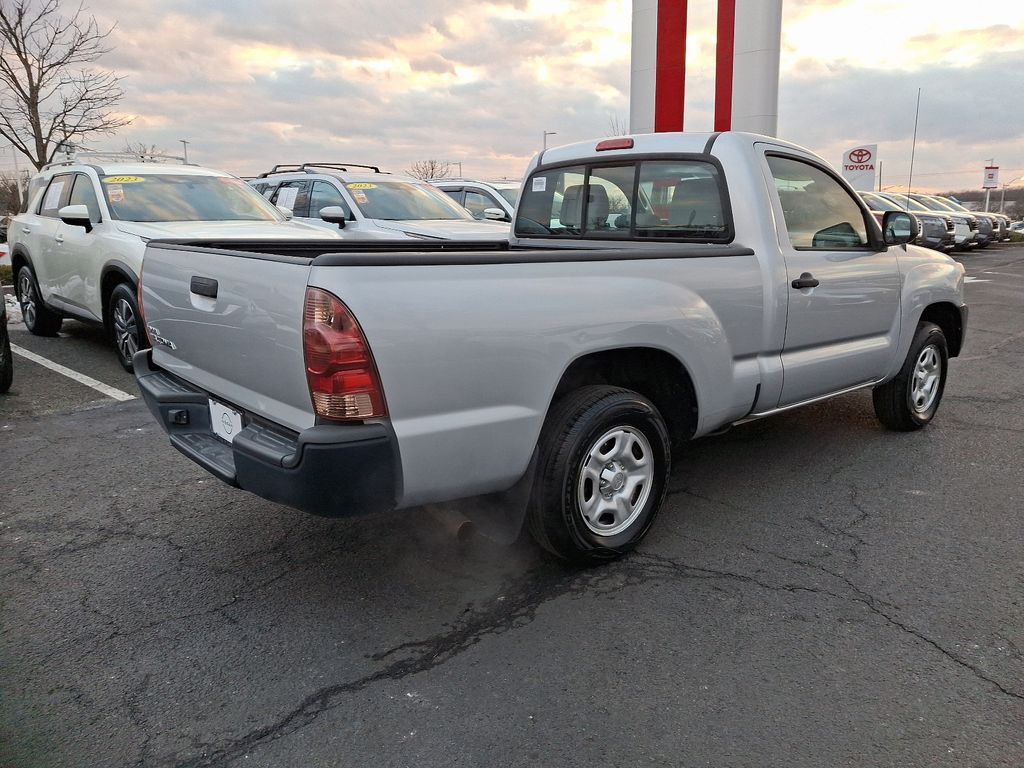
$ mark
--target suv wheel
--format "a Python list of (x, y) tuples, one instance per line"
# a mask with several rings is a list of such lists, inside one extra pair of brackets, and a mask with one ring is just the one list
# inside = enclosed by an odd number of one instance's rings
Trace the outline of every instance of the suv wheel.
[(31, 267), (25, 265), (19, 270), (15, 288), (26, 328), (35, 335), (44, 336), (55, 336), (62, 325), (62, 317), (45, 307), (41, 299), (36, 279)]
[(141, 315), (139, 311), (134, 293), (128, 284), (120, 283), (113, 289), (108, 304), (108, 314), (113, 342), (117, 350), (119, 361), (126, 371), (133, 372), (132, 358), (138, 350), (148, 347), (148, 340), (143, 328)]

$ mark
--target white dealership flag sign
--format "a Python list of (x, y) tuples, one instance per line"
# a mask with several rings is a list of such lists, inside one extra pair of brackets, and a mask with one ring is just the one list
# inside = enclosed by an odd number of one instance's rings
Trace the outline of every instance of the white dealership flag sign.
[(876, 181), (876, 171), (878, 162), (877, 153), (877, 144), (860, 145), (845, 152), (842, 159), (842, 174), (855, 190), (862, 191), (873, 191)]
[(999, 166), (986, 166), (984, 170), (983, 182), (982, 189), (991, 189), (999, 187)]

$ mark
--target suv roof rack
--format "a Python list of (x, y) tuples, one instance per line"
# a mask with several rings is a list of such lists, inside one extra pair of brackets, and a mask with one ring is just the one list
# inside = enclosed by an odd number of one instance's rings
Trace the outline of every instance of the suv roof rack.
[(97, 151), (80, 151), (62, 160), (53, 161), (44, 165), (41, 170), (78, 164), (86, 164), (93, 161), (102, 161), (118, 163), (164, 163), (170, 161), (174, 161), (183, 165), (197, 165), (193, 163), (186, 163), (183, 157), (156, 153), (109, 152)]
[(383, 173), (378, 166), (350, 163), (320, 162), (308, 162), (301, 164), (280, 164), (276, 165), (269, 171), (259, 174), (258, 178), (266, 178), (271, 175), (281, 173), (294, 173), (298, 172), (309, 173), (315, 173), (314, 168), (325, 168), (333, 170), (347, 171), (351, 168), (358, 168), (371, 170), (375, 173)]

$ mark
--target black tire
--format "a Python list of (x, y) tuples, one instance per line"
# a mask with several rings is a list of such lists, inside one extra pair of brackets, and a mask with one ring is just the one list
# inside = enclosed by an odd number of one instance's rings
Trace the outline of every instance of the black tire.
[(132, 358), (138, 350), (148, 348), (149, 344), (137, 303), (135, 293), (128, 283), (119, 283), (113, 290), (108, 301), (108, 323), (113, 343), (117, 352), (119, 361), (126, 371), (133, 372)]
[[(9, 336), (4, 321), (0, 317), (0, 393), (4, 393), (8, 391), (12, 383), (13, 377), (13, 362)], [(0, 290), (0, 302), (3, 302), (3, 294)]]
[[(554, 404), (541, 431), (537, 472), (527, 513), (527, 528), (538, 545), (562, 559), (581, 564), (610, 561), (630, 551), (646, 535), (664, 499), (671, 462), (671, 442), (664, 420), (654, 405), (636, 392), (608, 386), (587, 386), (568, 393)], [(627, 453), (593, 454), (613, 444)], [(603, 506), (618, 501), (626, 508), (602, 512)], [(594, 519), (587, 518), (582, 506), (587, 501)], [(650, 462), (650, 471), (634, 463), (643, 461)], [(614, 458), (620, 455), (629, 466)]]
[(25, 265), (20, 268), (15, 284), (15, 290), (20, 305), (25, 326), (32, 334), (40, 336), (55, 336), (60, 329), (63, 321), (62, 317), (48, 309), (43, 303), (36, 278), (31, 267)]
[[(895, 378), (873, 390), (873, 399), (876, 416), (883, 425), (889, 429), (899, 431), (913, 431), (923, 428), (933, 419), (941, 401), (947, 376), (948, 362), (948, 347), (943, 332), (939, 326), (929, 322), (921, 322), (918, 326), (907, 356), (899, 373)], [(921, 387), (927, 380), (930, 370), (939, 376), (930, 387)]]

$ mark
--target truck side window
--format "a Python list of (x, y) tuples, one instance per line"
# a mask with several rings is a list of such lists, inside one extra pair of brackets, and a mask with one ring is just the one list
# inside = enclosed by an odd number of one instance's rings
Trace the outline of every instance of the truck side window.
[(767, 160), (775, 181), (775, 185), (790, 241), (794, 248), (832, 250), (848, 248), (861, 249), (868, 246), (869, 240), (863, 210), (840, 183), (823, 170), (802, 160), (768, 154)]
[(665, 238), (704, 241), (716, 241), (728, 237), (728, 223), (725, 213), (722, 190), (717, 169), (709, 163), (684, 161), (648, 161), (641, 164), (638, 198), (636, 210), (636, 238)]
[(101, 219), (100, 214), (100, 209), (92, 181), (87, 175), (80, 173), (75, 175), (74, 182), (70, 196), (67, 205), (85, 205), (89, 213), (90, 221), (97, 224)]

